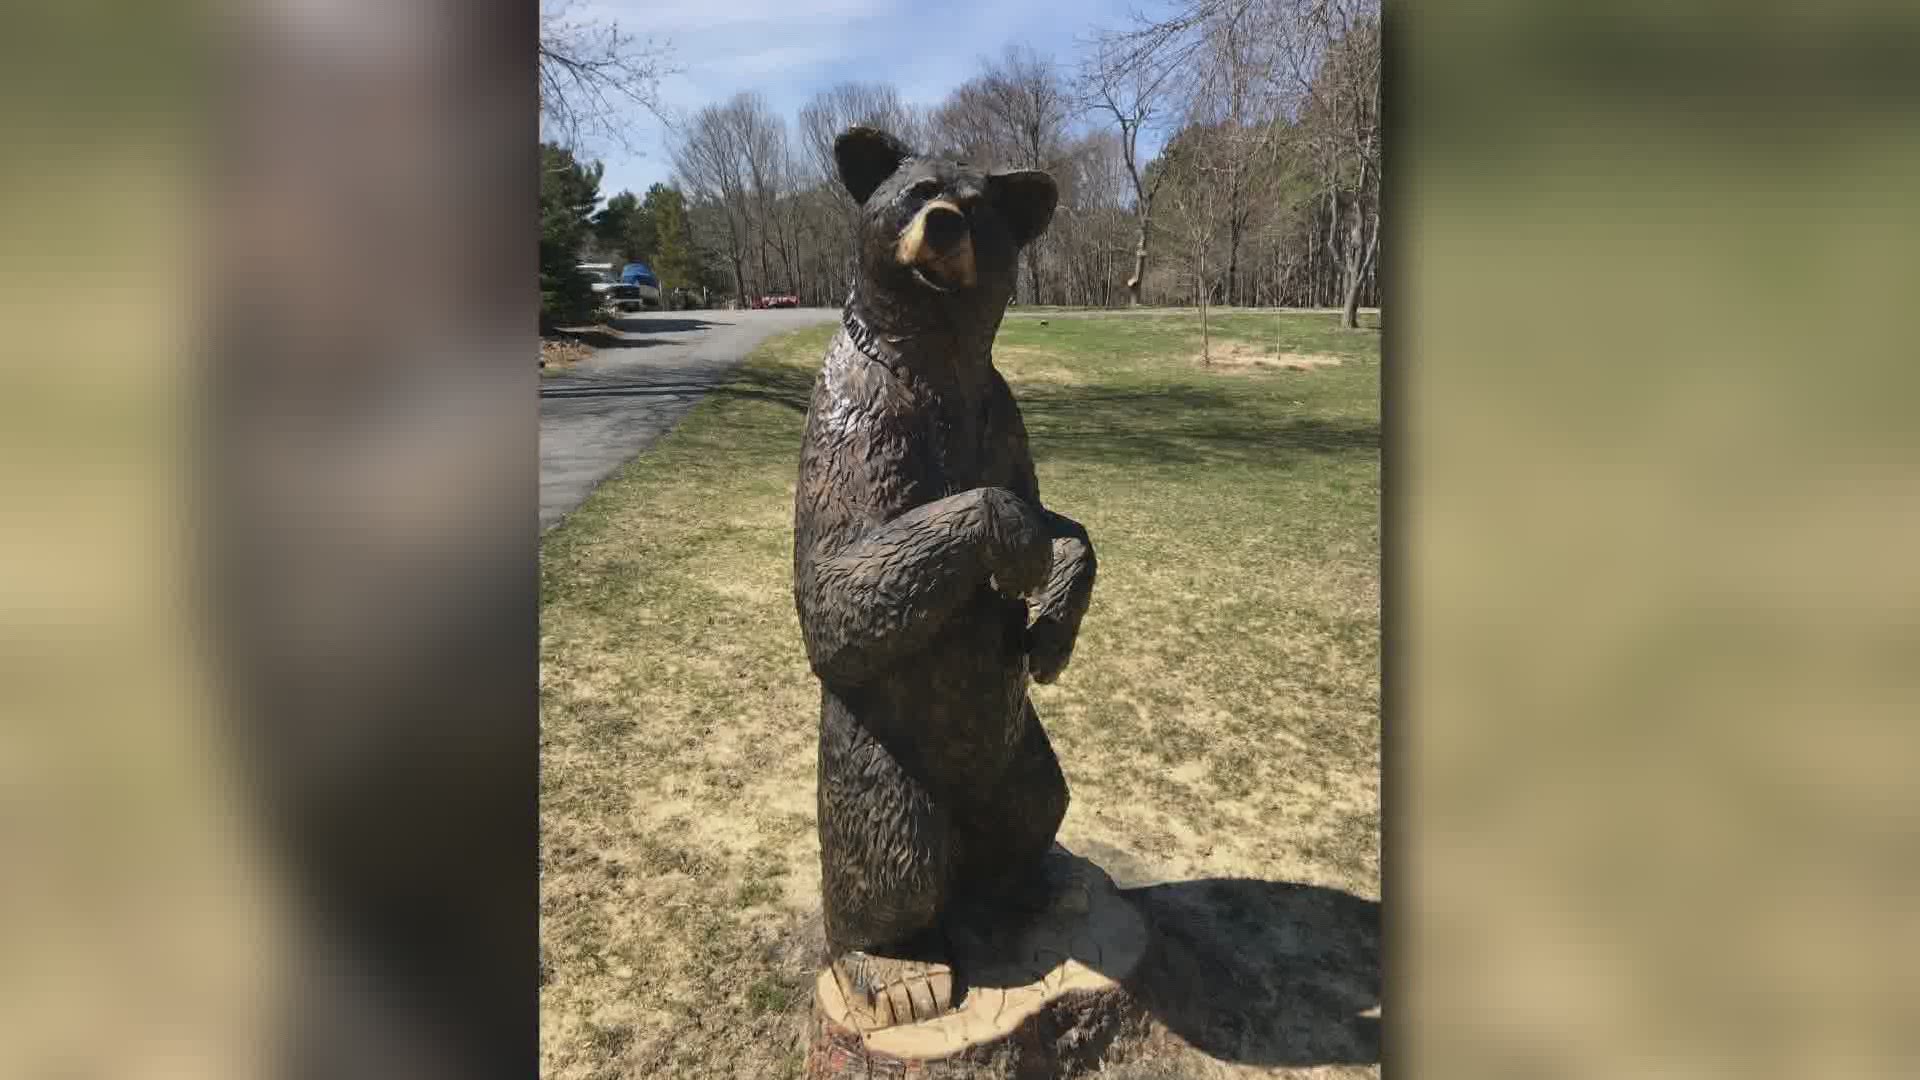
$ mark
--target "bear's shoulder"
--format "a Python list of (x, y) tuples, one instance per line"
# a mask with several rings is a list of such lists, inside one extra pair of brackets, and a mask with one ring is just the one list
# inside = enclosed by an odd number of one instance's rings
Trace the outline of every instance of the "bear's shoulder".
[(803, 515), (818, 515), (829, 532), (835, 523), (873, 523), (940, 495), (923, 394), (910, 378), (852, 347), (843, 333), (829, 349), (826, 361), (815, 383), (803, 446), (798, 501)]
[(883, 362), (861, 350), (844, 329), (832, 340), (815, 386), (812, 409), (830, 423), (884, 423), (896, 417), (909, 417), (925, 405), (926, 391), (903, 364)]

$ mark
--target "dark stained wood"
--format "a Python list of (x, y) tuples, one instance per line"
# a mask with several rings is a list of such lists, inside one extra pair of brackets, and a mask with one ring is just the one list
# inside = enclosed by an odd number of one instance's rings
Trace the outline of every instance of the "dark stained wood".
[[(889, 135), (856, 127), (835, 145), (844, 185), (863, 205), (858, 224), (856, 285), (815, 384), (801, 452), (795, 511), (794, 595), (809, 661), (822, 686), (818, 796), (825, 918), (830, 947), (837, 958), (858, 950), (883, 955), (912, 941), (913, 955), (939, 963), (942, 924), (954, 904), (1033, 903), (1046, 886), (1040, 868), (1068, 804), (1067, 782), (1027, 695), (1029, 680), (1052, 681), (1068, 663), (1096, 574), (1093, 546), (1082, 526), (1043, 507), (1019, 407), (992, 362), (991, 346), (1013, 289), (1019, 251), (1044, 231), (1056, 198), (1053, 181), (1042, 173), (992, 174), (969, 164), (913, 156)], [(929, 226), (930, 212), (965, 214), (964, 231), (948, 217)]]

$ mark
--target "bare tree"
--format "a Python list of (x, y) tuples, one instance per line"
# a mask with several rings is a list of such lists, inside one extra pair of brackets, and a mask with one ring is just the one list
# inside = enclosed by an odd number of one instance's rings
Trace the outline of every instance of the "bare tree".
[(778, 204), (787, 175), (788, 142), (785, 123), (772, 109), (765, 97), (757, 92), (737, 94), (732, 100), (727, 114), (743, 157), (749, 183), (750, 229), (755, 238), (760, 267), (760, 285), (764, 289), (775, 284), (768, 258), (770, 247), (786, 261)]
[[(1042, 56), (1018, 46), (994, 57), (932, 109), (917, 109), (886, 84), (847, 82), (821, 92), (799, 110), (797, 126), (755, 94), (701, 110), (676, 127), (673, 149), (703, 263), (716, 288), (727, 275), (740, 297), (781, 285), (811, 304), (839, 299), (850, 285), (851, 203), (836, 181), (832, 140), (857, 122), (885, 127), (921, 150), (1002, 168), (1037, 167), (1053, 173), (1061, 194), (1051, 229), (1024, 254), (1020, 300), (1092, 305), (1155, 302), (1158, 294), (1209, 309), (1213, 304), (1347, 304), (1349, 325), (1378, 289), (1379, 178), (1378, 45), (1377, 0), (1174, 0), (1172, 16), (1160, 22), (1135, 21), (1089, 42), (1072, 87)], [(1146, 160), (1164, 138), (1163, 160)]]
[(1211, 121), (1213, 166), (1225, 187), (1226, 248), (1225, 291), (1228, 304), (1241, 302), (1240, 259), (1249, 223), (1275, 172), (1270, 149), (1277, 126), (1272, 122), (1280, 105), (1270, 74), (1276, 59), (1272, 47), (1256, 18), (1250, 2), (1222, 4), (1200, 24), (1205, 39), (1200, 77), (1193, 82), (1197, 90), (1190, 100), (1189, 117)]
[(1174, 240), (1173, 260), (1184, 268), (1201, 321), (1203, 342), (1202, 365), (1211, 364), (1209, 310), (1219, 270), (1214, 254), (1220, 228), (1225, 154), (1220, 127), (1196, 123), (1185, 126), (1155, 163), (1154, 172), (1173, 174), (1165, 192), (1169, 203), (1163, 216), (1164, 227)]
[(665, 121), (658, 92), (661, 78), (679, 71), (668, 63), (669, 44), (636, 38), (621, 31), (617, 23), (598, 24), (574, 15), (574, 0), (561, 0), (551, 8), (543, 4), (538, 27), (538, 94), (543, 139), (578, 149), (588, 142), (604, 139), (631, 150), (632, 119), (637, 108)]
[(1000, 164), (1037, 169), (1045, 168), (1057, 159), (1071, 109), (1070, 94), (1054, 65), (1027, 46), (1010, 45), (998, 61), (988, 63), (980, 85), (991, 122), (999, 129), (999, 141), (1012, 149), (1014, 157)]
[(718, 214), (700, 216), (699, 223), (709, 228), (720, 226), (722, 236), (701, 238), (722, 251), (734, 278), (736, 297), (746, 298), (745, 264), (752, 242), (752, 179), (737, 114), (751, 108), (749, 95), (741, 94), (724, 105), (705, 106), (679, 129), (672, 153), (679, 179), (690, 195), (718, 209)]
[(1132, 258), (1131, 215), (1126, 208), (1127, 181), (1117, 133), (1102, 128), (1069, 142), (1054, 170), (1061, 200), (1050, 232), (1056, 240), (1049, 250), (1055, 261), (1047, 268), (1053, 272), (1067, 304), (1111, 306), (1115, 299), (1115, 290)]
[(1377, 260), (1382, 172), (1381, 89), (1381, 44), (1378, 0), (1262, 0), (1266, 26), (1277, 45), (1271, 75), (1278, 90), (1295, 100), (1300, 130), (1319, 166), (1330, 210), (1328, 252), (1342, 271), (1343, 326), (1356, 329), (1359, 298)]
[(1155, 170), (1149, 178), (1139, 147), (1140, 134), (1157, 130), (1164, 113), (1177, 52), (1166, 35), (1109, 34), (1096, 40), (1078, 75), (1081, 108), (1109, 115), (1117, 128), (1122, 161), (1132, 190), (1135, 237), (1132, 273), (1126, 283), (1131, 306), (1140, 305), (1146, 275), (1154, 201), (1167, 170)]
[[(1026, 46), (1010, 45), (997, 62), (989, 63), (981, 84), (988, 115), (1000, 131), (1000, 143), (1012, 149), (1012, 159), (1003, 159), (998, 164), (1050, 171), (1059, 163), (1072, 106), (1070, 92), (1054, 64)], [(1031, 303), (1042, 303), (1040, 267), (1052, 239), (1045, 235), (1025, 249), (1029, 273)]]
[[(1049, 169), (1058, 163), (1067, 134), (1065, 125), (1072, 111), (1070, 94), (1053, 65), (1028, 47), (1010, 45), (999, 59), (983, 61), (983, 73), (956, 88), (930, 115), (927, 134), (930, 151), (999, 167)], [(1030, 301), (1038, 302), (1041, 294), (1040, 267), (1049, 238), (1045, 237), (1026, 249)]]
[(677, 173), (689, 193), (725, 209), (723, 247), (733, 272), (737, 294), (744, 300), (749, 294), (749, 258), (757, 272), (752, 281), (761, 291), (776, 286), (798, 290), (803, 267), (794, 194), (797, 186), (787, 125), (759, 93), (742, 92), (722, 105), (704, 107), (680, 127), (673, 152)]
[[(826, 193), (826, 202), (835, 212), (838, 227), (829, 238), (842, 250), (836, 257), (815, 260), (821, 264), (816, 272), (827, 295), (842, 295), (850, 284), (854, 215), (857, 208), (838, 181), (833, 145), (838, 135), (854, 125), (873, 126), (893, 133), (911, 146), (924, 148), (926, 137), (921, 117), (902, 100), (896, 88), (884, 83), (844, 82), (817, 93), (799, 113), (799, 136), (812, 170), (808, 186), (817, 186)], [(827, 242), (828, 227), (814, 218), (824, 209), (817, 200), (807, 200), (806, 220), (809, 233)]]
[(998, 123), (986, 76), (982, 75), (968, 81), (955, 88), (929, 115), (927, 125), (928, 150), (939, 155), (983, 163), (1005, 162), (1013, 160), (1017, 153), (1006, 129)]
[[(1088, 107), (1113, 117), (1126, 137), (1151, 114), (1129, 90), (1142, 79), (1160, 92), (1162, 106), (1177, 98), (1182, 119), (1219, 130), (1209, 168), (1224, 187), (1222, 202), (1228, 298), (1242, 296), (1242, 248), (1255, 231), (1254, 220), (1279, 193), (1275, 186), (1296, 173), (1299, 158), (1312, 163), (1324, 213), (1317, 209), (1308, 217), (1322, 227), (1311, 242), (1325, 249), (1306, 252), (1305, 279), (1318, 284), (1323, 271), (1339, 274), (1333, 289), (1345, 303), (1345, 325), (1356, 326), (1358, 300), (1371, 281), (1378, 248), (1380, 161), (1378, 0), (1180, 0), (1156, 18), (1136, 16), (1132, 28), (1100, 38), (1081, 78)], [(1177, 71), (1177, 86), (1166, 80)]]
[(893, 133), (911, 146), (922, 147), (924, 137), (914, 111), (903, 102), (896, 88), (888, 84), (868, 82), (843, 82), (818, 93), (799, 111), (800, 134), (816, 176), (820, 181), (837, 186), (837, 173), (833, 153), (833, 141), (848, 128), (857, 125), (873, 126)]

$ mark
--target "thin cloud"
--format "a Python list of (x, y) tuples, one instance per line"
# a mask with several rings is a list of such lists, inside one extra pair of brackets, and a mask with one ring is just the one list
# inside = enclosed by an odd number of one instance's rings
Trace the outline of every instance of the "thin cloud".
[(639, 35), (678, 36), (688, 32), (705, 32), (759, 24), (783, 27), (789, 32), (810, 22), (884, 16), (899, 6), (887, 0), (742, 0), (667, 0), (658, 4), (644, 0), (592, 0), (570, 6), (568, 15), (584, 21), (616, 22), (625, 30)]
[[(1099, 26), (1116, 27), (1126, 21), (1125, 7), (1100, 0), (990, 0), (964, 5), (909, 4), (902, 0), (714, 0), (593, 0), (576, 4), (570, 17), (618, 22), (624, 32), (670, 41), (672, 62), (683, 73), (662, 81), (661, 98), (670, 109), (686, 115), (743, 91), (759, 91), (791, 124), (812, 95), (838, 82), (850, 80), (889, 82), (913, 105), (933, 106), (1011, 42), (1025, 43), (1067, 65), (1077, 57), (1076, 40)], [(606, 195), (671, 179), (672, 168), (665, 132), (654, 131), (634, 140), (638, 155), (609, 152), (602, 187)]]

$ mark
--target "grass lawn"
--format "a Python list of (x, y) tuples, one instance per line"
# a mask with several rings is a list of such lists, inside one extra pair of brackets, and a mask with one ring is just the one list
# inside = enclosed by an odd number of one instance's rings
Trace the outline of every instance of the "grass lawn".
[[(1230, 314), (1212, 321), (1215, 349), (1240, 345), (1238, 365), (1201, 368), (1198, 319), (1172, 313), (1065, 318), (1010, 315), (995, 353), (1024, 410), (1045, 503), (1087, 525), (1100, 558), (1100, 577), (1072, 663), (1058, 684), (1032, 692), (1073, 790), (1061, 842), (1107, 867), (1165, 933), (1169, 987), (1155, 1001), (1163, 1030), (1143, 1052), (1158, 1060), (1111, 1070), (1111, 1076), (1377, 1075), (1379, 967), (1379, 336), (1337, 329), (1337, 315)], [(831, 325), (774, 338), (655, 448), (620, 471), (544, 540), (542, 564), (542, 1073), (551, 1077), (798, 1076), (812, 979), (823, 957), (813, 813), (818, 688), (805, 663), (791, 597), (791, 502), (806, 401)], [(1298, 357), (1301, 369), (1252, 366), (1254, 352)]]

